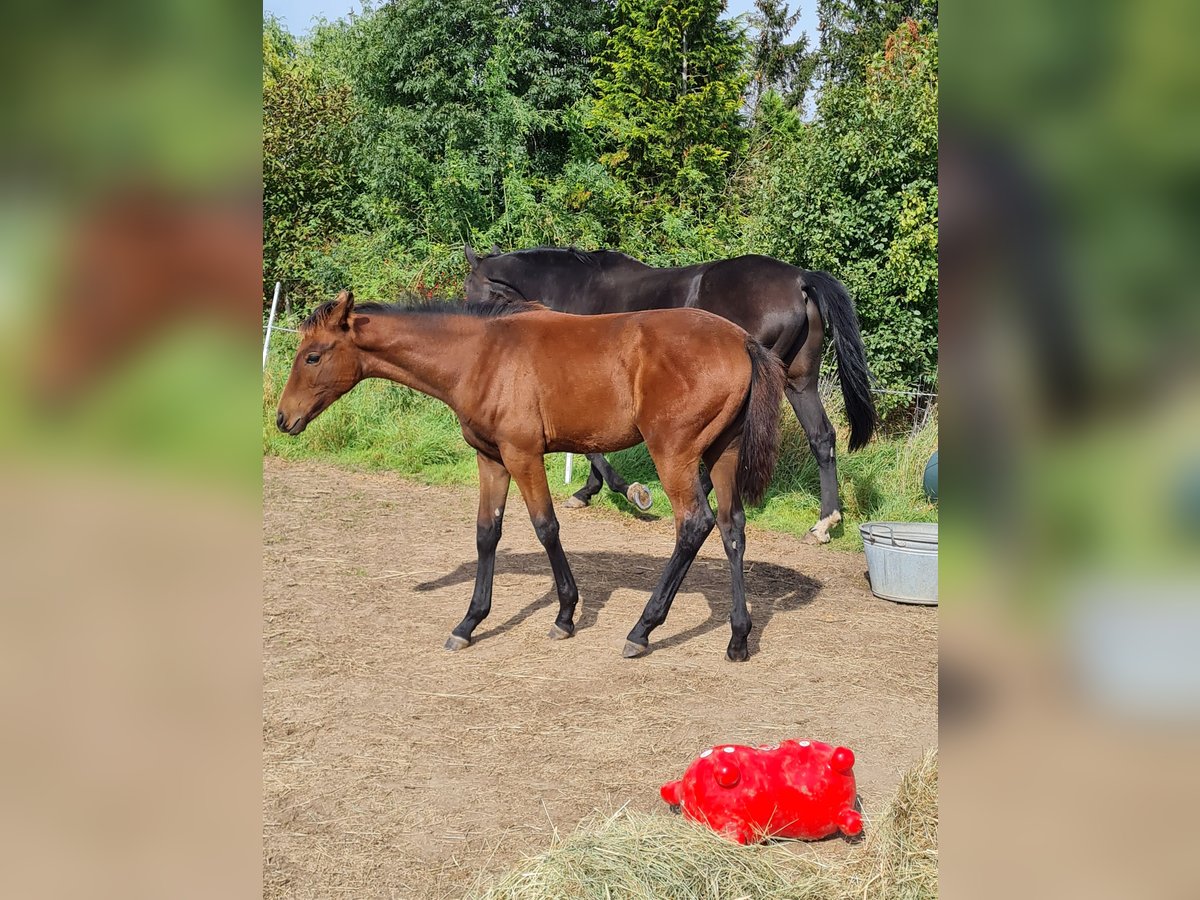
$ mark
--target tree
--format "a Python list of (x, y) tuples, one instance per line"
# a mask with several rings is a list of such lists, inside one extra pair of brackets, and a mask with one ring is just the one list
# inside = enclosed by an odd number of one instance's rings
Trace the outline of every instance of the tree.
[(347, 85), (322, 85), (293, 39), (272, 16), (263, 22), (263, 240), (264, 294), (269, 283), (279, 279), (290, 288), (302, 281), (308, 258), (314, 251), (355, 226), (354, 201), (361, 188), (352, 162), (356, 111)]
[(818, 17), (821, 40), (817, 73), (824, 81), (835, 83), (863, 78), (867, 62), (883, 45), (887, 37), (905, 21), (910, 20), (936, 29), (938, 20), (938, 0), (818, 0)]
[(747, 78), (743, 64), (747, 49), (744, 35), (730, 22), (719, 18), (725, 7), (724, 0), (619, 0), (614, 28), (603, 53), (595, 83), (597, 95), (589, 121), (600, 133), (607, 152), (601, 159), (637, 193), (673, 198), (705, 196), (722, 189), (733, 161), (744, 145), (746, 133), (739, 114)]
[(788, 42), (787, 38), (802, 14), (798, 6), (794, 13), (789, 12), (785, 0), (755, 0), (756, 13), (749, 19), (756, 30), (753, 44), (749, 98), (751, 113), (756, 116), (766, 91), (776, 91), (788, 107), (795, 108), (801, 106), (810, 84), (816, 61), (815, 55), (809, 54), (807, 36), (803, 35), (797, 41)]
[(367, 109), (359, 158), (371, 188), (373, 219), (377, 227), (391, 229), (401, 243), (455, 244), (503, 215), (507, 179), (554, 174), (564, 166), (581, 126), (574, 107), (591, 86), (593, 56), (598, 50), (610, 6), (599, 0), (514, 0), (500, 5), (493, 0), (398, 0), (374, 10), (369, 8), (354, 24), (351, 38), (330, 40), (330, 49), (346, 67)]
[[(889, 35), (856, 79), (826, 85), (819, 102), (817, 120), (777, 146), (758, 164), (749, 202), (755, 213), (749, 239), (763, 251), (804, 267), (830, 271), (847, 285), (856, 301), (872, 370), (885, 386), (896, 388), (937, 384), (938, 47), (936, 30), (928, 34), (910, 20)], [(885, 395), (881, 408), (893, 405)]]

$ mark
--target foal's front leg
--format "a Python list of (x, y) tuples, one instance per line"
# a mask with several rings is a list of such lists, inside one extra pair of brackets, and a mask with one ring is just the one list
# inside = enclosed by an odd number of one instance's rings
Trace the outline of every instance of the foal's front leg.
[(477, 522), (477, 542), (478, 562), (475, 586), (466, 618), (454, 630), (444, 646), (448, 650), (459, 650), (469, 645), (474, 630), (489, 613), (491, 604), (496, 549), (501, 536), (503, 516), (510, 483), (510, 474), (501, 464), (481, 454), (477, 454), (480, 482), (480, 495)]
[(553, 571), (560, 604), (559, 613), (549, 633), (552, 639), (570, 638), (575, 631), (574, 616), (579, 597), (574, 578), (559, 539), (559, 524), (554, 511), (545, 471), (544, 457), (540, 454), (531, 454), (514, 451), (504, 452), (505, 464), (516, 480), (528, 509), (535, 532), (546, 551)]

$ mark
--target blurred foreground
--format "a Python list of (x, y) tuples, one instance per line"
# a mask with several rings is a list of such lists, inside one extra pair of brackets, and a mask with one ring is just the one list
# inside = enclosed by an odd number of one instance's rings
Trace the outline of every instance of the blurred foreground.
[(5, 588), (0, 606), (0, 717), (0, 894), (9, 897), (256, 897), (260, 884), (261, 632), (257, 345), (260, 339), (259, 9), (239, 3), (122, 2), (98, 5), (22, 4), (8, 11), (0, 40), (5, 141), (0, 146), (0, 504), (0, 562)]
[(945, 25), (946, 92), (941, 107), (941, 361), (943, 452), (948, 461), (943, 497), (941, 708), (943, 799), (942, 889), (947, 897), (1004, 897), (1035, 888), (1038, 895), (1183, 897), (1200, 895), (1200, 877), (1188, 854), (1193, 809), (1200, 797), (1200, 627), (1200, 290), (1194, 277), (1200, 228), (1194, 197), (1200, 148), (1200, 75), (1183, 37), (1200, 25), (1200, 9), (1185, 3), (1054, 5), (1022, 1), (993, 9), (976, 5)]

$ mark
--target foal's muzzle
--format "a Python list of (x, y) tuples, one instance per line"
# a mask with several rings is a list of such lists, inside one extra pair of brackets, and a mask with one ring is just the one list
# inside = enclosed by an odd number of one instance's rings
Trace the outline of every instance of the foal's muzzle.
[(277, 411), (276, 422), (277, 428), (282, 432), (294, 436), (303, 431), (306, 424), (306, 416), (300, 416), (289, 427), (285, 413), (281, 410)]

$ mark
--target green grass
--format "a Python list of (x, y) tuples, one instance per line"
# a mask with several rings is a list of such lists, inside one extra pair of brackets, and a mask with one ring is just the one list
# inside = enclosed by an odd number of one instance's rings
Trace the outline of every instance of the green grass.
[[(272, 340), (272, 353), (264, 379), (263, 412), (263, 453), (287, 459), (321, 459), (354, 469), (391, 471), (423, 482), (442, 484), (476, 484), (475, 452), (463, 441), (455, 415), (441, 402), (389, 382), (368, 379), (332, 406), (296, 438), (284, 435), (274, 427), (275, 407), (289, 372), (297, 340), (293, 334), (281, 333)], [(859, 523), (870, 520), (937, 521), (937, 508), (925, 499), (921, 485), (924, 466), (937, 444), (937, 418), (915, 435), (879, 436), (860, 451), (839, 454), (838, 465), (844, 520), (832, 533), (835, 549), (860, 550)], [(819, 476), (805, 437), (789, 408), (784, 411), (780, 461), (763, 504), (746, 510), (748, 521), (775, 530), (802, 536), (817, 519), (819, 508)], [(670, 507), (661, 490), (652, 461), (644, 445), (610, 455), (611, 462), (628, 480), (645, 482), (655, 495), (650, 515), (671, 517)], [(555, 453), (546, 459), (551, 492), (561, 500), (582, 486), (587, 474), (587, 460), (576, 456), (573, 483), (564, 484), (565, 455)], [(593, 505), (632, 511), (632, 506), (606, 489), (593, 501)], [(841, 406), (832, 404), (829, 413), (838, 428), (838, 447), (846, 446), (848, 431), (838, 420)]]
[[(135, 347), (128, 357), (88, 377), (71, 402), (58, 409), (47, 407), (34, 392), (30, 375), (41, 342), (33, 341), (13, 349), (0, 366), (8, 367), (0, 381), (0, 453), (50, 466), (94, 467), (215, 484), (257, 494), (261, 484), (261, 467), (256, 464), (256, 438), (246, 421), (253, 418), (256, 363), (253, 344), (219, 328), (186, 323), (154, 336), (148, 345)], [(25, 328), (15, 328), (13, 334), (26, 335)]]

